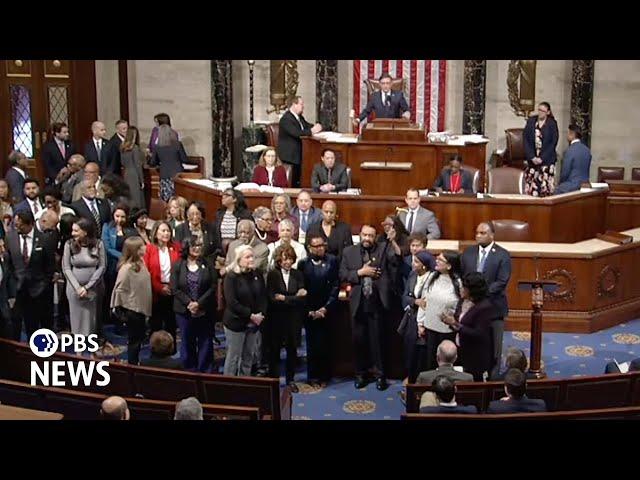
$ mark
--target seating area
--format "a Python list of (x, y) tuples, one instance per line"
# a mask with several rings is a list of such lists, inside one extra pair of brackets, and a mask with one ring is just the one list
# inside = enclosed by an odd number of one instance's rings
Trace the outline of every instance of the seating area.
[(532, 413), (502, 414), (401, 414), (401, 420), (406, 421), (478, 421), (476, 420), (487, 421), (495, 420), (502, 421), (530, 420), (544, 420), (548, 421), (553, 420), (559, 421), (570, 420), (627, 420), (631, 419), (636, 420), (640, 419), (640, 407), (635, 406), (633, 407), (611, 408), (570, 411)]

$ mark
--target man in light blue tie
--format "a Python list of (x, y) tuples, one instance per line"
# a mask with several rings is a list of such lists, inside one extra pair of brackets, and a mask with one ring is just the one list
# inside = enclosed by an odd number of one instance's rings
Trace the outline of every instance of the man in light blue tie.
[(296, 206), (292, 210), (292, 215), (298, 219), (298, 223), (300, 227), (299, 236), (299, 241), (304, 242), (304, 238), (309, 227), (313, 224), (322, 221), (322, 212), (314, 207), (313, 206), (313, 201), (310, 193), (303, 190), (298, 195), (296, 201)]
[(506, 290), (511, 274), (511, 260), (509, 252), (494, 242), (495, 229), (492, 222), (483, 222), (476, 227), (476, 240), (478, 245), (468, 247), (463, 253), (461, 259), (463, 275), (473, 271), (482, 273), (489, 287), (489, 298), (496, 310), (496, 318), (492, 323), (494, 346), (494, 362), (490, 374), (490, 378), (497, 376), (499, 372), (502, 349), (502, 340), (504, 329), (504, 320), (508, 315), (509, 309), (506, 294)]

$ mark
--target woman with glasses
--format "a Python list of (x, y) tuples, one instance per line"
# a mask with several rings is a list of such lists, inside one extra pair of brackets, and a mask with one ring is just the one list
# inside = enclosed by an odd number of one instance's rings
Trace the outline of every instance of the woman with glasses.
[(263, 206), (258, 206), (253, 213), (253, 218), (256, 226), (255, 229), (256, 235), (259, 240), (267, 244), (268, 244), (278, 241), (278, 232), (272, 229), (274, 219), (272, 211), (268, 208)]
[(538, 106), (538, 114), (529, 118), (524, 129), (523, 136), (525, 155), (525, 194), (540, 197), (552, 195), (555, 189), (555, 164), (557, 160), (556, 149), (559, 137), (558, 127), (548, 102), (541, 102)]
[(191, 236), (182, 242), (182, 258), (173, 265), (171, 276), (171, 291), (173, 295), (173, 309), (181, 332), (180, 357), (186, 370), (197, 371), (203, 373), (213, 373), (213, 348), (214, 326), (215, 322), (213, 314), (216, 307), (216, 299), (217, 275), (213, 265), (204, 261), (202, 241), (196, 236)]

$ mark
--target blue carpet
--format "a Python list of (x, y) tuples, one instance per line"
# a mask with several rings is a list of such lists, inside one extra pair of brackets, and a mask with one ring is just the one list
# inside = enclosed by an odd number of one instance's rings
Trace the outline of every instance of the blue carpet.
[[(299, 420), (397, 420), (405, 409), (399, 395), (402, 388), (402, 381), (390, 381), (390, 387), (384, 392), (378, 391), (373, 383), (360, 390), (356, 390), (353, 385), (353, 379), (334, 379), (325, 389), (313, 388), (302, 382), (306, 380), (305, 351), (303, 347), (298, 351), (301, 359), (295, 378), (301, 391), (293, 396), (293, 418)], [(543, 367), (549, 377), (573, 377), (603, 374), (606, 363), (615, 359), (619, 362), (624, 362), (640, 356), (640, 319), (592, 334), (544, 333), (542, 341), (543, 347)], [(530, 343), (529, 332), (504, 332), (503, 355), (512, 346), (524, 350), (528, 356)], [(117, 348), (120, 358), (126, 358), (126, 331), (121, 335), (116, 335), (112, 326), (105, 326), (105, 335)], [(225, 351), (223, 331), (219, 329), (216, 336), (221, 339), (222, 345), (215, 347), (216, 368), (221, 374)], [(141, 357), (145, 359), (149, 354), (148, 344), (142, 348)], [(282, 377), (281, 385), (285, 385)]]

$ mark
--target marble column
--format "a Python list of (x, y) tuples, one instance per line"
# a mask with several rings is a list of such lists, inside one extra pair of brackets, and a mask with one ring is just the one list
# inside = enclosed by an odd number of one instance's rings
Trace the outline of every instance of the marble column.
[(316, 112), (317, 122), (321, 124), (326, 131), (336, 131), (338, 123), (338, 60), (316, 60)]
[(232, 96), (232, 62), (228, 60), (211, 60), (211, 100), (212, 122), (212, 143), (213, 177), (228, 177), (233, 175), (233, 127)]
[(594, 60), (573, 60), (572, 72), (571, 106), (570, 111), (571, 123), (577, 124), (582, 130), (582, 141), (588, 146), (590, 146), (591, 135), (594, 80)]
[(486, 91), (486, 60), (465, 60), (464, 65), (464, 81), (463, 134), (484, 134), (485, 109)]

